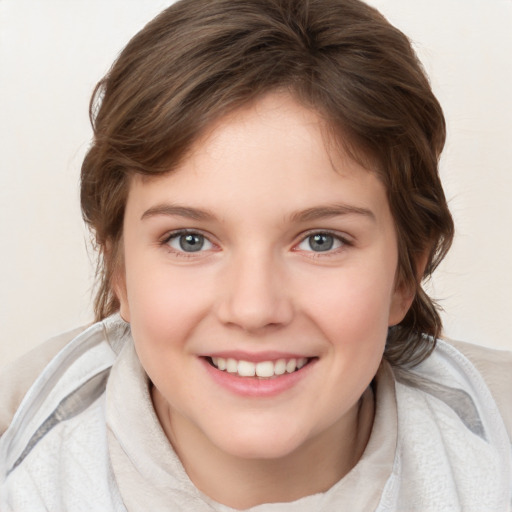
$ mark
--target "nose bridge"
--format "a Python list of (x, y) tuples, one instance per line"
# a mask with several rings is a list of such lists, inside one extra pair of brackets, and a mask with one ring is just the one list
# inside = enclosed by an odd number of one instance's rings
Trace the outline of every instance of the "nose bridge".
[(231, 257), (227, 270), (226, 281), (221, 285), (225, 290), (219, 310), (222, 321), (231, 324), (235, 324), (247, 331), (257, 330), (265, 327), (283, 325), (289, 322), (293, 313), (293, 310), (286, 284), (286, 278), (282, 261), (269, 251), (265, 251), (252, 247)]

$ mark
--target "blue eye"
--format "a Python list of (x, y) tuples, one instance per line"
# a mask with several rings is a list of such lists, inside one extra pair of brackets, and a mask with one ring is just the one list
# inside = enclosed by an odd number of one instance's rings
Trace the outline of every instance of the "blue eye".
[(327, 233), (315, 233), (305, 238), (298, 246), (300, 250), (308, 251), (321, 252), (325, 252), (340, 248), (344, 242), (337, 237), (331, 234)]
[(180, 252), (185, 252), (189, 253), (202, 251), (211, 249), (213, 245), (206, 237), (198, 233), (191, 233), (178, 233), (171, 236), (167, 242), (168, 245), (173, 249)]

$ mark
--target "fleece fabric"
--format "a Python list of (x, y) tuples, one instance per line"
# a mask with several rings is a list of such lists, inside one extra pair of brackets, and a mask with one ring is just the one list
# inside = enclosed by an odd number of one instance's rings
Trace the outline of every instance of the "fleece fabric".
[[(192, 483), (158, 422), (150, 397), (150, 383), (136, 355), (128, 326), (117, 315), (90, 327), (68, 342), (49, 362), (25, 393), (23, 389), (31, 379), (26, 372), (18, 372), (20, 382), (7, 393), (1, 386), (8, 379), (15, 381), (15, 366), (0, 376), (0, 420), (7, 424), (0, 438), (0, 510), (17, 512), (60, 511), (152, 511), (235, 512), (231, 508), (215, 502), (200, 492)], [(512, 358), (509, 354), (458, 344), (473, 362), (451, 344), (439, 340), (436, 350), (425, 362), (411, 370), (396, 370), (383, 362), (374, 381), (376, 412), (370, 440), (358, 464), (328, 491), (287, 503), (268, 503), (248, 509), (252, 512), (359, 511), (455, 512), (512, 511), (511, 389)], [(63, 345), (60, 340), (43, 349), (45, 354)]]

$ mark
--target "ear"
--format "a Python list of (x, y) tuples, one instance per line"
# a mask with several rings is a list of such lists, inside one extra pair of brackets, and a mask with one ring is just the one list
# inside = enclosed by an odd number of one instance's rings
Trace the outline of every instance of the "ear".
[(127, 296), (127, 292), (125, 275), (124, 270), (119, 269), (113, 277), (112, 283), (112, 287), (115, 294), (119, 302), (120, 306), (120, 315), (123, 320), (128, 323), (130, 322), (130, 310)]
[(403, 284), (395, 287), (391, 301), (388, 322), (388, 326), (393, 326), (398, 324), (402, 321), (412, 304), (415, 294), (411, 286), (408, 286)]
[[(409, 310), (415, 297), (415, 288), (412, 284), (408, 285), (404, 283), (397, 283), (392, 297), (388, 321), (388, 325), (391, 326), (399, 324), (403, 319)], [(424, 275), (424, 273), (429, 257), (429, 251), (424, 251), (416, 258), (416, 282), (420, 283)]]
[[(105, 246), (105, 259), (108, 259), (112, 269), (112, 272), (110, 280), (110, 286), (120, 305), (120, 314), (122, 319), (127, 322), (130, 322), (130, 312), (128, 303), (127, 292), (125, 267), (123, 253), (124, 255), (124, 250), (122, 246), (123, 241), (122, 236), (114, 250), (111, 243), (107, 242)], [(110, 252), (115, 250), (116, 254)]]

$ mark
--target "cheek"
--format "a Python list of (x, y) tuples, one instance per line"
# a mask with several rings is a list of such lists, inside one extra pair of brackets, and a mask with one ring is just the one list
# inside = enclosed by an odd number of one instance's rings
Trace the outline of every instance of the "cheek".
[(308, 299), (308, 314), (322, 330), (328, 339), (334, 344), (341, 344), (348, 350), (362, 351), (383, 350), (387, 334), (389, 314), (394, 283), (389, 273), (384, 271), (376, 272), (364, 268), (359, 271), (344, 269), (336, 276), (329, 276), (322, 280), (316, 280)]
[(190, 343), (197, 325), (201, 322), (202, 312), (206, 310), (204, 295), (198, 287), (190, 286), (190, 282), (186, 283), (175, 278), (154, 276), (149, 273), (128, 289), (131, 311), (131, 329), (136, 351), (143, 367), (154, 384), (161, 390), (167, 390), (166, 396), (173, 397), (172, 390), (179, 386), (184, 376), (191, 371), (189, 359), (182, 357), (194, 349)]
[(189, 332), (198, 323), (201, 317), (209, 308), (208, 298), (211, 294), (207, 291), (208, 281), (197, 276), (192, 279), (188, 272), (178, 271), (169, 266), (153, 264), (145, 267), (137, 266), (134, 260), (132, 267), (127, 264), (127, 295), (130, 308), (130, 321), (134, 338), (137, 344), (149, 344), (154, 347), (158, 346), (163, 350), (172, 350), (173, 345), (181, 345)]
[(310, 286), (309, 303), (312, 309), (334, 324), (348, 324), (361, 325), (366, 323), (369, 329), (372, 325), (387, 324), (394, 286), (393, 276), (385, 273), (372, 272), (365, 269), (356, 272), (351, 269), (343, 269), (336, 275), (327, 276), (323, 279), (316, 279), (314, 286)]

